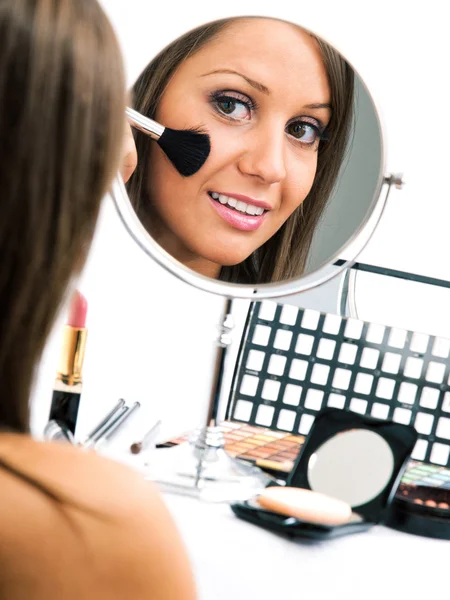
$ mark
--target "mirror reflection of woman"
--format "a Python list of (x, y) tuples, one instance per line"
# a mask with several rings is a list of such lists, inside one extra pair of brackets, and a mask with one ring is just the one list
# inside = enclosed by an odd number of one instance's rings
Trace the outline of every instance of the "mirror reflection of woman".
[(85, 600), (114, 599), (193, 600), (195, 591), (188, 559), (175, 526), (155, 487), (131, 469), (76, 447), (35, 441), (29, 433), (29, 395), (44, 345), (57, 315), (85, 261), (93, 235), (101, 201), (119, 167), (125, 117), (125, 86), (120, 52), (112, 29), (96, 0), (0, 0), (0, 14), (0, 424), (0, 599), (5, 600)]
[(354, 76), (351, 68), (334, 49), (308, 32), (290, 23), (265, 18), (244, 18), (220, 21), (200, 27), (186, 34), (164, 49), (144, 70), (133, 88), (133, 105), (136, 110), (174, 129), (203, 126), (211, 136), (212, 151), (204, 166), (194, 176), (182, 178), (158, 146), (141, 133), (135, 133), (138, 161), (137, 167), (127, 184), (129, 195), (144, 225), (162, 247), (181, 262), (201, 274), (228, 281), (243, 283), (266, 283), (298, 276), (303, 272), (315, 230), (334, 186), (347, 148), (353, 113)]

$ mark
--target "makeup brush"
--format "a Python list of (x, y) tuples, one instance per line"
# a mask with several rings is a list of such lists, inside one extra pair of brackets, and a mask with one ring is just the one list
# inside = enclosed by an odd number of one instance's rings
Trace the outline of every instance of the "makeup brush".
[(114, 419), (110, 421), (106, 427), (102, 431), (100, 436), (96, 441), (96, 447), (102, 443), (108, 440), (121, 428), (123, 424), (140, 406), (140, 402), (135, 402), (131, 407), (125, 406), (118, 410)]
[(97, 440), (104, 428), (112, 421), (113, 417), (117, 416), (118, 411), (124, 407), (125, 403), (125, 399), (120, 399), (110, 412), (103, 418), (87, 436), (84, 441), (81, 445), (87, 447), (94, 444)]
[(166, 127), (132, 109), (127, 107), (125, 112), (129, 122), (133, 127), (148, 135), (155, 140), (181, 175), (187, 177), (196, 173), (203, 165), (209, 156), (210, 150), (210, 139), (208, 134), (198, 129), (191, 129), (177, 130)]
[(133, 443), (130, 448), (131, 454), (139, 454), (143, 450), (147, 449), (148, 447), (154, 440), (157, 437), (162, 421), (158, 420), (145, 435), (142, 441)]

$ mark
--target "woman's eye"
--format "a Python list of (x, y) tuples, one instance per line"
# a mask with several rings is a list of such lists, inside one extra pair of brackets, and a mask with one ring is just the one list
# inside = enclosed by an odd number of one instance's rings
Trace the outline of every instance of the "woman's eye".
[(222, 95), (214, 97), (214, 103), (218, 111), (224, 115), (237, 120), (251, 119), (251, 106), (242, 100), (229, 96)]
[(305, 144), (309, 145), (313, 145), (321, 136), (319, 129), (314, 125), (310, 123), (303, 121), (299, 121), (291, 123), (287, 126), (287, 130), (288, 134)]

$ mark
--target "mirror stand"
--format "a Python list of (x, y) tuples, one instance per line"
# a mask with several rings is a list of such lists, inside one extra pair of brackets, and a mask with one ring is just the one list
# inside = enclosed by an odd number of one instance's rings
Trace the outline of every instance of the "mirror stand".
[(158, 449), (151, 454), (146, 473), (146, 477), (156, 482), (163, 491), (192, 496), (202, 500), (213, 502), (228, 502), (249, 499), (265, 488), (271, 479), (261, 470), (227, 454), (223, 434), (217, 423), (217, 418), (226, 352), (232, 341), (231, 333), (234, 327), (234, 322), (231, 312), (231, 299), (225, 299), (219, 335), (217, 341), (217, 350), (211, 392), (205, 425), (197, 429), (188, 442), (166, 449)]

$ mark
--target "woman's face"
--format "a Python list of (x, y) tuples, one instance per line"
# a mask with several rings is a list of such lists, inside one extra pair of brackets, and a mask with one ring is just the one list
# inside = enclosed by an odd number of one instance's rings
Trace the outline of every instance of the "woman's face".
[(202, 126), (211, 136), (211, 153), (204, 166), (194, 176), (183, 178), (156, 144), (151, 145), (147, 190), (157, 216), (151, 224), (151, 230), (157, 241), (178, 260), (204, 274), (217, 277), (221, 266), (239, 264), (272, 237), (309, 193), (315, 177), (320, 136), (330, 120), (330, 89), (317, 41), (292, 24), (264, 19), (246, 19), (230, 24), (213, 40), (181, 64), (165, 90), (155, 119), (174, 130)]

